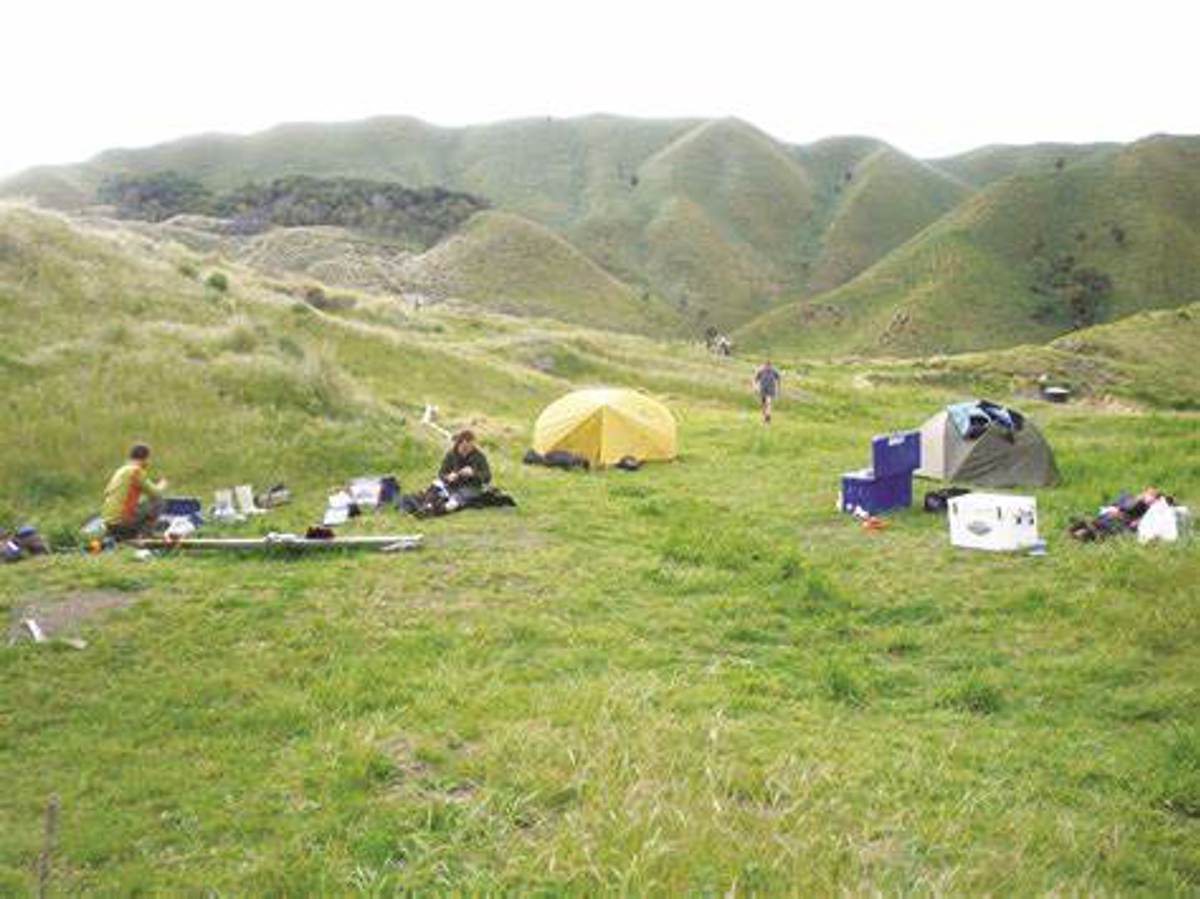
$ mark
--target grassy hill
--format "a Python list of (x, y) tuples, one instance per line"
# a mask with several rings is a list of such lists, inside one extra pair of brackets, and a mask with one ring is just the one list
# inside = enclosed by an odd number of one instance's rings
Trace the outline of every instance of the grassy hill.
[(1030, 145), (989, 145), (958, 155), (930, 161), (930, 165), (977, 188), (983, 188), (996, 181), (1015, 175), (1034, 175), (1057, 171), (1095, 155), (1105, 154), (1119, 149), (1118, 145), (1101, 143), (1086, 144), (1039, 143)]
[(977, 194), (846, 285), (813, 299), (794, 302), (745, 327), (740, 336), (753, 345), (779, 347), (800, 352), (918, 354), (959, 351), (1049, 340), (1074, 326), (1067, 301), (1076, 285), (1074, 275), (1099, 272), (1112, 286), (1095, 299), (1094, 320), (1112, 320), (1146, 309), (1177, 306), (1200, 298), (1200, 203), (1200, 143), (1188, 138), (1154, 138), (1051, 172), (1003, 179)]
[(462, 299), (478, 307), (511, 314), (547, 317), (562, 321), (620, 330), (662, 333), (676, 329), (679, 317), (658, 299), (623, 284), (553, 232), (526, 219), (507, 213), (479, 213), (458, 233), (405, 264), (403, 277), (410, 288), (432, 297)]
[[(805, 289), (820, 254), (822, 235), (839, 202), (840, 178), (859, 152), (879, 143), (851, 138), (794, 149), (737, 120), (638, 120), (605, 115), (574, 119), (531, 119), (458, 129), (441, 129), (407, 118), (384, 118), (339, 125), (285, 125), (248, 137), (200, 136), (142, 150), (111, 150), (80, 166), (42, 169), (1, 185), (0, 194), (36, 197), (53, 206), (73, 209), (92, 201), (106, 178), (176, 172), (217, 193), (297, 175), (391, 180), (413, 187), (437, 185), (485, 198), (497, 207), (548, 227), (620, 280), (669, 300), (694, 334), (711, 323), (727, 329), (775, 305), (779, 297)], [(856, 242), (853, 253), (856, 266), (873, 261), (871, 252), (901, 238), (909, 210), (890, 217), (881, 240)], [(943, 202), (939, 194), (918, 204), (912, 230), (924, 226), (927, 210)], [(834, 266), (824, 273), (826, 283), (843, 270)], [(913, 163), (919, 181), (930, 173)]]
[[(407, 491), (427, 482), (444, 447), (414, 422), (423, 403), (437, 402), (447, 425), (472, 424), (517, 507), (415, 522), (387, 511), (354, 520), (341, 533), (425, 532), (418, 554), (209, 557), (62, 554), (0, 567), (0, 611), (11, 622), (30, 615), (88, 639), (84, 651), (22, 642), (0, 647), (0, 892), (321, 894), (426, 891), (706, 893), (788, 892), (1187, 894), (1200, 876), (1194, 829), (1200, 798), (1197, 557), (1191, 545), (1077, 544), (1062, 537), (1068, 520), (1125, 489), (1156, 483), (1196, 506), (1195, 413), (1020, 402), (1055, 446), (1064, 485), (1035, 493), (1048, 556), (974, 554), (948, 546), (944, 518), (902, 510), (878, 533), (832, 510), (840, 472), (863, 466), (872, 434), (917, 424), (940, 405), (1009, 376), (965, 359), (923, 380), (892, 364), (785, 366), (785, 392), (770, 430), (758, 423), (743, 360), (712, 357), (693, 345), (450, 308), (407, 312), (385, 297), (346, 292), (353, 302), (322, 311), (251, 268), (223, 264), (227, 288), (211, 287), (214, 257), (131, 229), (92, 226), (20, 208), (0, 207), (0, 314), (4, 319), (0, 523), (32, 522), (66, 546), (132, 439), (148, 439), (175, 492), (204, 496), (230, 483), (288, 483), (295, 502), (224, 534), (299, 530), (319, 516), (329, 489), (358, 474), (395, 472)], [(519, 465), (536, 412), (573, 385), (636, 384), (664, 400), (680, 422), (681, 458), (639, 471), (569, 474)], [(1131, 347), (1175, 331), (1165, 311), (1087, 335), (1098, 346)], [(1164, 373), (1153, 354), (1130, 358), (1113, 390), (1149, 401)], [(50, 796), (61, 802), (47, 884), (36, 875)]]
[(1200, 302), (1174, 309), (1153, 311), (1130, 316), (1113, 323), (1088, 328), (1057, 339), (1042, 347), (1023, 346), (993, 353), (968, 354), (943, 360), (933, 367), (945, 367), (953, 373), (1000, 373), (1027, 385), (1043, 373), (1048, 374), (1054, 382), (1071, 386), (1076, 392), (1095, 398), (1117, 395), (1145, 404), (1194, 410), (1200, 407), (1200, 374), (1190, 362), (1200, 341)]
[(807, 287), (809, 294), (818, 294), (844, 283), (965, 200), (973, 192), (963, 183), (885, 146), (844, 171), (842, 198), (824, 235), (821, 254)]
[(449, 301), (513, 315), (543, 317), (601, 328), (657, 334), (678, 333), (681, 321), (677, 311), (644, 289), (637, 291), (618, 280), (550, 230), (511, 213), (490, 212), (477, 215), (447, 239), (422, 252), (382, 236), (336, 227), (274, 228), (256, 235), (230, 234), (225, 222), (196, 216), (178, 216), (162, 224), (125, 224), (156, 241), (177, 242), (212, 259), (225, 259), (264, 275), (295, 281), (294, 288), (337, 304), (337, 291), (348, 288), (391, 297), (394, 304), (435, 304)]

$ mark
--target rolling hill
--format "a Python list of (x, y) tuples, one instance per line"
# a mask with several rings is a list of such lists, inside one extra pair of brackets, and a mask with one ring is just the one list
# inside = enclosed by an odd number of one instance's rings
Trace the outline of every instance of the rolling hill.
[(1105, 143), (1085, 144), (1040, 143), (1031, 145), (990, 145), (950, 157), (930, 161), (930, 165), (976, 188), (983, 188), (998, 180), (1019, 174), (1028, 175), (1058, 170), (1094, 155), (1119, 149), (1118, 145)]
[[(111, 150), (80, 166), (38, 169), (0, 185), (0, 195), (33, 197), (55, 208), (78, 209), (95, 202), (96, 193), (109, 178), (172, 172), (197, 180), (215, 193), (294, 176), (390, 180), (414, 187), (436, 185), (482, 197), (498, 208), (546, 226), (634, 290), (659, 296), (674, 306), (682, 326), (694, 334), (709, 324), (728, 329), (774, 306), (782, 296), (805, 290), (822, 252), (823, 235), (842, 201), (839, 178), (860, 155), (884, 146), (868, 139), (833, 140), (805, 150), (783, 144), (738, 120), (635, 120), (604, 115), (575, 119), (533, 119), (457, 129), (436, 128), (409, 118), (386, 118), (339, 125), (285, 125), (249, 137), (200, 136), (141, 150)], [(923, 227), (929, 209), (942, 203), (941, 194), (892, 214), (880, 240), (855, 239), (850, 270), (869, 262), (899, 237)], [(824, 282), (837, 281), (848, 264), (831, 262), (822, 270)], [(926, 179), (930, 172), (910, 159), (909, 172)], [(846, 237), (825, 255), (840, 258)], [(890, 181), (882, 171), (873, 181)]]
[[(796, 352), (914, 355), (957, 352), (1048, 340), (1089, 322), (1076, 320), (1072, 300), (1092, 300), (1087, 317), (1093, 322), (1114, 320), (1142, 310), (1178, 306), (1200, 297), (1200, 142), (1187, 138), (1150, 138), (1116, 152), (1104, 151), (1062, 169), (1000, 179), (970, 198), (851, 281), (816, 298), (798, 300), (745, 327), (739, 335), (753, 346), (783, 348)], [(1087, 292), (1092, 283), (1104, 288)]]
[[(34, 196), (46, 205), (75, 210), (90, 206), (109, 177), (176, 172), (221, 192), (299, 175), (367, 179), (467, 192), (505, 214), (468, 227), (420, 264), (406, 262), (414, 246), (366, 241), (351, 232), (271, 236), (268, 242), (292, 249), (244, 256), (242, 262), (291, 260), (289, 267), (315, 279), (379, 290), (408, 290), (399, 269), (443, 280), (472, 303), (569, 320), (697, 336), (704, 328), (735, 329), (756, 348), (774, 345), (804, 353), (882, 352), (896, 354), (963, 350), (1045, 340), (1085, 324), (1191, 300), (1197, 280), (1195, 138), (1157, 137), (1126, 146), (1108, 144), (987, 147), (951, 158), (920, 162), (871, 137), (840, 137), (792, 147), (737, 119), (636, 120), (609, 115), (571, 119), (537, 118), (462, 128), (440, 128), (403, 116), (332, 125), (295, 124), (244, 137), (204, 135), (144, 149), (109, 151), (82, 165), (39, 168), (0, 184), (0, 195)], [(517, 276), (502, 258), (497, 263), (503, 296), (492, 296), (472, 247), (513, 251), (520, 259), (535, 232), (545, 243), (548, 263)], [(455, 276), (445, 267), (452, 261), (476, 268)], [(640, 317), (628, 296), (650, 297)], [(348, 254), (344, 265), (330, 259), (339, 243)]]
[(974, 192), (961, 182), (890, 148), (882, 147), (845, 171), (843, 196), (823, 237), (821, 252), (806, 292), (818, 294), (844, 283), (968, 198)]
[(486, 310), (551, 318), (564, 322), (658, 334), (676, 331), (679, 319), (673, 310), (647, 292), (639, 293), (606, 272), (569, 243), (541, 225), (507, 212), (478, 213), (457, 233), (422, 254), (410, 258), (401, 269), (406, 289), (437, 299), (459, 299)]

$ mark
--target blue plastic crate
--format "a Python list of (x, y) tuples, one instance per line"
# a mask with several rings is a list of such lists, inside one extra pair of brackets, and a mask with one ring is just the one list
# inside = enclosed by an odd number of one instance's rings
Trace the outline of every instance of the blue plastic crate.
[(872, 468), (876, 476), (891, 476), (910, 473), (921, 466), (920, 431), (908, 431), (874, 437), (872, 441)]
[(869, 514), (875, 514), (892, 509), (912, 506), (912, 475), (911, 471), (895, 475), (879, 475), (868, 468), (860, 471), (847, 473), (842, 476), (840, 505), (843, 511), (850, 512), (859, 506)]
[(188, 516), (201, 513), (202, 505), (199, 498), (191, 497), (167, 497), (164, 502), (163, 514), (169, 516)]

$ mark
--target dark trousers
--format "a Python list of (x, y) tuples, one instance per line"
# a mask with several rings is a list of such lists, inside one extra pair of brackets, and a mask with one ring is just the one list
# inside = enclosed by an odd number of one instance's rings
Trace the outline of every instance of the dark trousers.
[(161, 499), (145, 501), (139, 504), (133, 521), (125, 522), (106, 522), (106, 536), (118, 541), (137, 539), (143, 537), (153, 536), (156, 523), (166, 504)]

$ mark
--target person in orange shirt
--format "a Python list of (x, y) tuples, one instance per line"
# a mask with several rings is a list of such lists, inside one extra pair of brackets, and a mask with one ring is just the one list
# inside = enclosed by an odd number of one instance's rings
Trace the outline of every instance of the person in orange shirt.
[(149, 478), (148, 471), (150, 448), (144, 444), (135, 444), (130, 451), (128, 462), (116, 471), (110, 479), (106, 488), (102, 512), (107, 535), (117, 540), (126, 540), (153, 533), (154, 525), (163, 507), (163, 494), (168, 484), (166, 478), (154, 481)]

